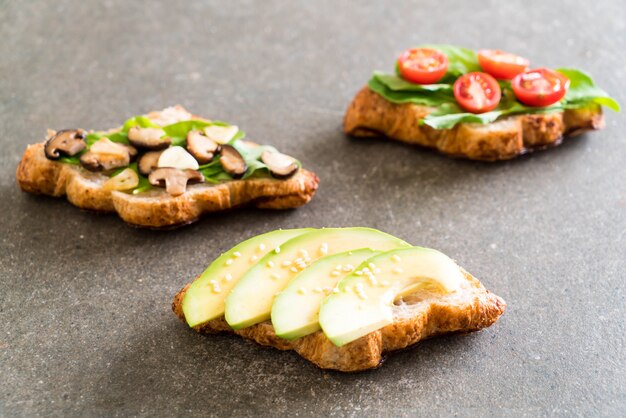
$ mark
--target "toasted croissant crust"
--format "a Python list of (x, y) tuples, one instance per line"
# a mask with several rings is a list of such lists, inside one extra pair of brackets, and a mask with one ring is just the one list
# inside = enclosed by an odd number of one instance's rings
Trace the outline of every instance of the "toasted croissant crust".
[(533, 114), (509, 116), (489, 124), (461, 123), (450, 129), (434, 129), (426, 125), (420, 125), (419, 121), (435, 108), (408, 103), (399, 104), (391, 103), (365, 86), (356, 96), (349, 106), (344, 119), (344, 133), (356, 137), (384, 136), (399, 141), (431, 148), (448, 155), (476, 160), (493, 161), (510, 159), (527, 152), (559, 144), (564, 136), (573, 136), (588, 130), (600, 129), (605, 125), (601, 106), (595, 105), (581, 109), (575, 109), (545, 114)]
[[(231, 332), (266, 346), (270, 346), (282, 350), (292, 350), (321, 368), (350, 372), (359, 371), (379, 367), (385, 354), (408, 347), (424, 339), (441, 334), (476, 331), (489, 326), (496, 322), (505, 309), (506, 303), (499, 297), (491, 293), (475, 278), (464, 271), (466, 281), (460, 290), (448, 295), (417, 293), (405, 297), (402, 303), (394, 308), (394, 323), (341, 347), (336, 346), (320, 331), (290, 342), (276, 336), (270, 320), (238, 331), (230, 328), (223, 317), (215, 319), (193, 328), (198, 332), (205, 333)], [(181, 320), (185, 321), (182, 305), (183, 298), (189, 284), (175, 295), (172, 305), (173, 311)]]

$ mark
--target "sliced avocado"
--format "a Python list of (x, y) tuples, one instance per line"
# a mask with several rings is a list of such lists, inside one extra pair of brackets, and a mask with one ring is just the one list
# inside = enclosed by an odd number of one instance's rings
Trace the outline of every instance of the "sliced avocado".
[(434, 292), (451, 293), (458, 289), (465, 280), (463, 273), (453, 260), (437, 250), (419, 247), (389, 251), (366, 260), (353, 272), (338, 283), (339, 293), (329, 295), (322, 303), (319, 316), (319, 323), (326, 336), (337, 346), (341, 346), (392, 323), (394, 319), (392, 308), (396, 299), (423, 289)]
[(325, 297), (333, 292), (338, 282), (353, 271), (364, 261), (380, 253), (370, 249), (359, 249), (352, 251), (344, 252), (320, 258), (295, 277), (275, 299), (271, 311), (271, 319), (276, 334), (280, 337), (291, 340), (302, 337), (319, 330), (319, 314), (320, 306)]
[(237, 245), (217, 258), (187, 290), (183, 299), (182, 307), (186, 320), (191, 328), (224, 315), (224, 300), (231, 290), (248, 269), (254, 265), (269, 252), (286, 241), (304, 233), (314, 230), (310, 228), (302, 229), (277, 230), (253, 237)]
[(303, 234), (286, 242), (268, 254), (247, 272), (232, 290), (226, 300), (225, 319), (233, 329), (241, 329), (269, 319), (271, 315), (271, 308), (276, 294), (283, 290), (292, 279), (314, 261), (323, 256), (366, 247), (383, 251), (410, 245), (403, 241), (390, 235), (374, 229), (364, 228), (326, 228)]

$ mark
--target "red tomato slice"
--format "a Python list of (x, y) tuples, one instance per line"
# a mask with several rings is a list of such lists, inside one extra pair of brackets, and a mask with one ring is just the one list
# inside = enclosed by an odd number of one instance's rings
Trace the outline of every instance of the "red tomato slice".
[(514, 93), (519, 101), (529, 106), (542, 107), (556, 103), (564, 97), (570, 84), (570, 80), (562, 74), (547, 68), (538, 68), (523, 73), (516, 76), (511, 82)]
[(403, 78), (412, 83), (425, 84), (432, 84), (442, 79), (448, 69), (448, 59), (446, 55), (440, 51), (428, 48), (414, 48), (403, 52), (398, 59), (398, 68)]
[(515, 76), (525, 71), (529, 65), (529, 61), (523, 57), (513, 54), (498, 50), (479, 50), (477, 54), (479, 63), (483, 70), (496, 78), (501, 79), (510, 80)]
[(494, 109), (499, 103), (501, 96), (501, 90), (497, 81), (490, 74), (479, 72), (472, 72), (459, 77), (455, 82), (453, 88), (455, 97), (460, 106), (465, 110), (472, 113), (483, 113)]

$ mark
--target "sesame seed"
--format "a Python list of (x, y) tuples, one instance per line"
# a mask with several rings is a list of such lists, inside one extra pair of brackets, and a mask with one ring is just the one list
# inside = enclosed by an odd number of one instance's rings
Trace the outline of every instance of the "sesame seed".
[(217, 283), (217, 281), (212, 279), (211, 281), (210, 279), (209, 283), (212, 285), (216, 285)]
[(291, 265), (292, 263), (291, 261), (287, 260), (282, 262), (282, 266), (286, 267)]
[(335, 287), (332, 291), (332, 293), (336, 294), (339, 293), (339, 288)]
[(355, 273), (356, 275), (361, 276), (363, 275), (363, 271), (359, 270), (358, 269)]
[(368, 276), (369, 280), (372, 285), (376, 285), (378, 283), (376, 277), (374, 276)]
[(388, 281), (382, 281), (380, 284), (380, 286), (387, 286), (391, 283)]
[(237, 258), (241, 256), (241, 253), (237, 251), (233, 253), (233, 257)]
[(275, 264), (274, 263), (274, 262), (270, 260), (270, 261), (267, 262), (267, 266), (270, 268), (273, 268)]
[(227, 265), (231, 265), (233, 264), (233, 260), (232, 259), (228, 259), (230, 260), (227, 260), (225, 264)]
[(349, 286), (345, 286), (343, 290), (347, 293), (352, 291), (352, 288)]
[(340, 271), (334, 270), (331, 273), (332, 276), (339, 276), (341, 274)]
[(401, 261), (401, 258), (396, 254), (395, 254), (391, 257), (393, 261), (397, 262)]
[(394, 267), (396, 268), (392, 269), (393, 273), (394, 273), (398, 274), (403, 272), (403, 269), (399, 267)]
[(299, 251), (299, 255), (300, 253), (303, 257), (308, 255), (308, 251), (305, 249), (300, 249)]
[(299, 270), (295, 267), (291, 267), (290, 270), (291, 271), (295, 273), (299, 272), (297, 271)]
[(374, 273), (378, 274), (379, 272), (380, 274), (381, 270), (380, 268), (376, 268), (375, 270), (374, 268)]
[(341, 270), (342, 269), (342, 265), (339, 264), (335, 266), (336, 271), (337, 270)]
[(302, 287), (298, 289), (298, 293), (303, 294), (307, 293), (306, 292), (306, 289), (303, 287)]
[(370, 262), (368, 265), (370, 269), (374, 270), (376, 267), (376, 265), (375, 264)]
[(279, 279), (281, 278), (280, 274), (276, 273), (272, 273), (271, 277), (274, 279)]
[(280, 251), (281, 251), (279, 246), (277, 246), (274, 251), (276, 254), (280, 253)]
[(354, 270), (354, 266), (353, 266), (349, 264), (348, 264), (344, 266), (343, 269), (344, 272), (350, 272)]
[(254, 255), (250, 258), (250, 262), (253, 263), (257, 261), (258, 260), (258, 256)]
[(227, 281), (231, 281), (233, 277), (232, 274), (228, 273), (225, 276), (225, 280)]
[(318, 287), (314, 288), (314, 290), (316, 293), (320, 293), (322, 292), (322, 288), (321, 287)]
[(266, 247), (266, 245), (262, 243), (259, 246), (259, 251), (264, 251)]
[(214, 293), (220, 293), (221, 291), (221, 289), (218, 284), (214, 284), (212, 289)]

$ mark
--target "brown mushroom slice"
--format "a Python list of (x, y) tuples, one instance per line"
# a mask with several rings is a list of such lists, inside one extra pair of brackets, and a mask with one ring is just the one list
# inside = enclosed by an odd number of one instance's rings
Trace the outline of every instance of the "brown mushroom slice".
[(220, 153), (220, 162), (224, 170), (230, 175), (234, 178), (239, 178), (243, 176), (247, 170), (247, 166), (245, 161), (243, 157), (233, 146), (229, 145), (222, 145)]
[(47, 140), (44, 147), (44, 151), (47, 158), (51, 160), (58, 160), (62, 155), (69, 156), (74, 156), (85, 148), (86, 144), (84, 140), (86, 135), (84, 129), (65, 129), (57, 132)]
[(83, 167), (91, 171), (105, 171), (130, 165), (131, 152), (136, 150), (128, 145), (111, 142), (108, 138), (104, 137), (98, 140), (90, 147), (89, 151), (85, 153), (80, 157), (80, 161)]
[(149, 151), (139, 157), (137, 164), (139, 173), (145, 176), (147, 176), (158, 167), (158, 162), (159, 158), (163, 151)]
[(187, 184), (198, 183), (204, 182), (204, 176), (199, 171), (190, 169), (181, 170), (174, 168), (158, 168), (149, 174), (149, 182), (154, 186), (165, 187), (168, 193), (173, 196), (178, 196), (185, 193)]
[(264, 151), (261, 156), (261, 161), (267, 165), (272, 175), (273, 176), (280, 179), (285, 179), (291, 177), (298, 171), (299, 167), (296, 160), (292, 157), (281, 153), (275, 152)]
[(188, 133), (186, 140), (187, 144), (187, 149), (200, 164), (205, 164), (211, 161), (220, 148), (219, 144), (206, 136), (202, 131), (193, 130)]
[(136, 126), (129, 128), (128, 135), (128, 141), (134, 146), (140, 148), (152, 150), (159, 150), (167, 148), (171, 143), (171, 138), (167, 137), (163, 137), (165, 133), (164, 129), (151, 127), (143, 128)]

